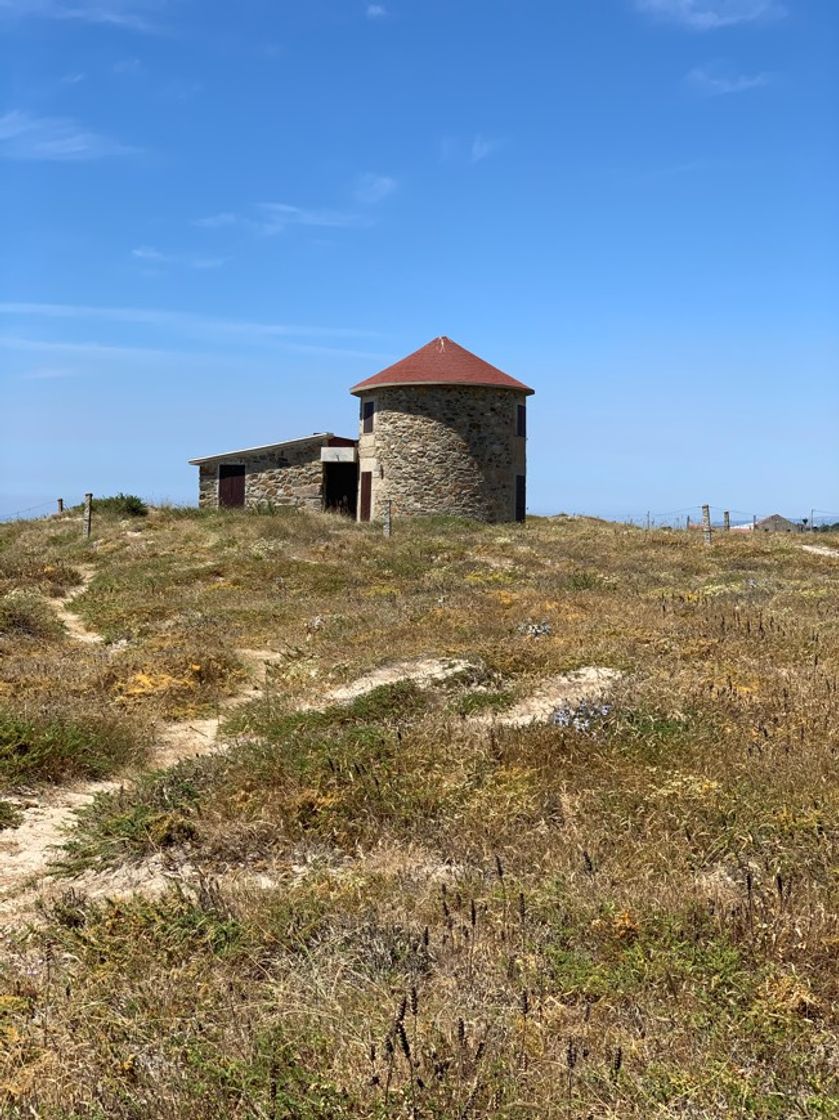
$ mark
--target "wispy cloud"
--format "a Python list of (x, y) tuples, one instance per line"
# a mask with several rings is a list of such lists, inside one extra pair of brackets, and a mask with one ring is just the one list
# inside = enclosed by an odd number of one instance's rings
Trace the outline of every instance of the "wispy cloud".
[[(115, 359), (133, 360), (142, 364), (157, 360), (171, 362), (179, 370), (188, 364), (199, 363), (203, 367), (212, 364), (232, 367), (241, 372), (241, 342), (237, 343), (237, 352), (233, 354), (221, 354), (216, 350), (201, 352), (186, 348), (161, 348), (129, 344), (119, 345), (90, 341), (46, 340), (0, 334), (0, 349), (29, 353), (47, 354), (58, 360), (84, 359), (89, 360), (105, 359), (109, 362)], [(283, 340), (276, 343), (277, 348), (287, 352), (345, 358), (349, 357), (382, 362), (393, 362), (395, 354)]]
[(19, 375), (20, 379), (29, 381), (50, 380), (57, 380), (70, 378), (78, 376), (77, 370), (59, 367), (51, 367), (39, 367), (26, 371)]
[(218, 268), (225, 263), (223, 258), (210, 258), (185, 254), (177, 254), (165, 253), (152, 247), (142, 246), (131, 250), (131, 256), (149, 265), (186, 267), (201, 270)]
[(319, 326), (304, 326), (282, 323), (270, 323), (212, 317), (194, 313), (151, 308), (119, 307), (105, 307), (84, 305), (20, 302), (0, 302), (0, 316), (15, 318), (53, 319), (65, 321), (138, 325), (178, 334), (221, 337), (236, 339), (311, 337), (378, 337), (378, 332), (354, 328), (339, 328)]
[(90, 160), (119, 155), (136, 154), (137, 150), (118, 143), (106, 136), (87, 129), (73, 119), (58, 117), (40, 117), (22, 110), (11, 110), (0, 116), (0, 156), (7, 159), (30, 160), (72, 161)]
[(111, 67), (113, 73), (122, 76), (132, 76), (141, 74), (144, 68), (141, 59), (134, 57), (117, 60)]
[(394, 192), (398, 185), (396, 179), (389, 176), (370, 173), (365, 173), (357, 178), (354, 194), (357, 201), (364, 204), (374, 204), (383, 200)]
[(148, 33), (160, 30), (159, 25), (153, 17), (165, 4), (167, 0), (0, 0), (0, 17), (23, 19), (28, 18), (39, 18), (81, 22), (109, 26), (131, 31)]
[(117, 357), (131, 357), (144, 356), (148, 358), (161, 357), (175, 357), (183, 353), (173, 349), (164, 349), (141, 346), (116, 345), (91, 341), (47, 340), (0, 334), (0, 349), (53, 355), (74, 358)]
[(443, 137), (440, 142), (440, 157), (442, 161), (466, 162), (476, 164), (486, 159), (501, 148), (506, 140), (486, 136), (479, 132), (470, 139), (451, 135)]
[(386, 7), (384, 4), (376, 3), (368, 3), (367, 5), (366, 12), (367, 18), (372, 20), (381, 19), (387, 16), (388, 12)]
[(740, 74), (729, 71), (721, 66), (695, 67), (685, 77), (686, 84), (697, 92), (705, 96), (722, 96), (742, 93), (767, 86), (771, 80), (771, 76), (765, 72), (752, 75)]
[(238, 225), (242, 223), (242, 216), (236, 213), (227, 211), (222, 212), (202, 218), (194, 220), (192, 224), (196, 227), (210, 229), (216, 229), (234, 226)]
[(470, 162), (474, 164), (482, 161), (499, 149), (503, 145), (503, 141), (499, 139), (486, 137), (481, 134), (477, 134), (472, 140), (470, 152)]
[[(291, 227), (329, 228), (334, 229), (363, 227), (371, 224), (369, 218), (352, 212), (322, 208), (307, 208), (279, 202), (266, 202), (256, 206), (251, 213), (244, 214), (232, 211), (226, 211), (196, 219), (191, 223), (197, 227), (207, 229), (239, 228), (265, 236), (275, 236), (283, 233)], [(378, 187), (380, 198), (390, 191), (381, 182)]]
[(290, 226), (299, 226), (323, 228), (350, 228), (369, 224), (367, 220), (356, 214), (328, 209), (316, 209), (304, 208), (284, 203), (262, 203), (258, 208), (261, 218), (259, 225), (260, 232), (268, 236), (282, 233)]
[(709, 31), (737, 25), (781, 18), (786, 14), (786, 7), (778, 0), (635, 0), (635, 8), (651, 16), (678, 24), (695, 31)]

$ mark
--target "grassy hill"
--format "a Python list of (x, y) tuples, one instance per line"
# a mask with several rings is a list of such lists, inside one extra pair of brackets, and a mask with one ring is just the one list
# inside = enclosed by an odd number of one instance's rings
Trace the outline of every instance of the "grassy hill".
[[(641, 530), (585, 519), (532, 519), (524, 526), (489, 527), (443, 520), (396, 524), (394, 537), (329, 516), (157, 510), (122, 520), (118, 508), (99, 510), (89, 544), (74, 517), (0, 526), (0, 863), (31, 815), (82, 784), (115, 776), (115, 789), (92, 787), (64, 850), (56, 852), (39, 909), (0, 921), (0, 1116), (136, 1120), (468, 1118), (830, 1117), (835, 1115), (836, 924), (835, 837), (839, 727), (839, 558), (805, 552), (799, 539), (717, 534), (710, 550), (694, 534)], [(159, 769), (161, 735), (217, 717), (220, 749)], [(551, 722), (522, 723), (528, 697), (557, 695), (579, 669), (613, 670)], [(403, 666), (377, 688), (346, 688), (386, 665)], [(433, 659), (446, 670), (436, 675), (408, 670)], [(93, 875), (114, 891), (88, 892)]]

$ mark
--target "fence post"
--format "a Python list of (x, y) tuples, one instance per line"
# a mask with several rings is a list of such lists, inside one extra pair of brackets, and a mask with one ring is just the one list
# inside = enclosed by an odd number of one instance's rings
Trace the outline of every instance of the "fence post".
[(723, 514), (723, 530), (726, 532), (730, 531), (730, 513), (726, 510)]
[(392, 500), (385, 500), (383, 503), (383, 535), (388, 538), (392, 535)]
[(712, 542), (712, 534), (710, 514), (710, 506), (706, 504), (702, 506), (702, 518), (704, 543), (709, 546)]
[(686, 525), (685, 527), (687, 531), (689, 531), (691, 527), (691, 519), (689, 514), (687, 514), (686, 517)]
[(63, 498), (57, 498), (57, 512), (61, 515), (64, 511), (64, 503)]
[(93, 494), (88, 492), (84, 496), (83, 519), (83, 535), (87, 540), (91, 535), (92, 511), (92, 502)]

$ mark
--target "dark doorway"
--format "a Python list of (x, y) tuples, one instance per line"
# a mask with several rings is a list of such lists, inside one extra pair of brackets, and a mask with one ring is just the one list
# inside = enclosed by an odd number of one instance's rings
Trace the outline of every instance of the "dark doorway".
[(369, 522), (371, 517), (372, 479), (372, 472), (366, 471), (362, 471), (360, 478), (360, 499), (359, 520), (363, 522)]
[(516, 475), (515, 498), (515, 520), (519, 522), (524, 522), (526, 517), (526, 477), (522, 475)]
[(245, 465), (221, 464), (219, 468), (218, 495), (219, 506), (226, 508), (240, 508), (245, 506)]
[(336, 512), (355, 518), (358, 498), (358, 465), (354, 462), (325, 462), (324, 467), (324, 510)]

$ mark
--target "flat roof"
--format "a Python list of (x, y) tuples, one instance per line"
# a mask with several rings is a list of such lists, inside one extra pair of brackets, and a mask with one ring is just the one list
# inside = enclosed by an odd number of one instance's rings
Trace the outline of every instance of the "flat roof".
[(272, 451), (296, 445), (336, 438), (333, 432), (320, 432), (307, 436), (266, 445), (235, 450), (217, 454), (191, 459), (187, 462), (191, 465), (199, 465), (236, 456)]

